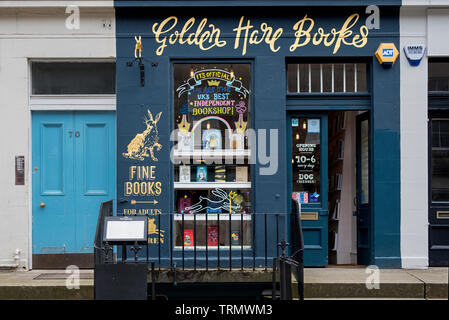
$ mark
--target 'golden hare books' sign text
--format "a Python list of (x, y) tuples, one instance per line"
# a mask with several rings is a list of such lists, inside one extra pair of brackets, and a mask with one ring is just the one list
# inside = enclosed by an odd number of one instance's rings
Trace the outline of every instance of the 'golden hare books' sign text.
[[(361, 48), (365, 46), (368, 40), (368, 28), (364, 25), (360, 26), (357, 31), (355, 26), (360, 17), (359, 14), (351, 14), (339, 28), (333, 28), (326, 30), (322, 27), (316, 25), (314, 20), (306, 15), (300, 20), (292, 26), (293, 36), (293, 42), (289, 47), (289, 51), (293, 52), (299, 47), (310, 45), (322, 45), (333, 48), (333, 54), (337, 53), (342, 45), (351, 46), (357, 48)], [(206, 51), (216, 47), (225, 47), (228, 43), (225, 39), (220, 38), (222, 34), (221, 30), (212, 23), (208, 23), (208, 18), (203, 18), (198, 24), (193, 16), (182, 25), (178, 25), (178, 18), (174, 16), (170, 16), (162, 21), (154, 23), (152, 29), (156, 41), (159, 45), (156, 50), (156, 55), (162, 55), (166, 47), (177, 44), (185, 45), (184, 44), (197, 46), (201, 50)], [(267, 45), (272, 52), (278, 52), (281, 46), (276, 42), (284, 33), (284, 28), (274, 28), (264, 21), (259, 26), (251, 24), (251, 20), (242, 16), (239, 21), (238, 25), (233, 30), (235, 34), (233, 45), (234, 50), (240, 50), (242, 55), (246, 54), (248, 45), (259, 45), (263, 44)]]

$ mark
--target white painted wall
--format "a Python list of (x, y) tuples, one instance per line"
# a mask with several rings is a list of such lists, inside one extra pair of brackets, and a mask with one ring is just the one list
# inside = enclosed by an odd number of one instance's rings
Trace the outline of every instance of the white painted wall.
[[(31, 214), (30, 210), (31, 192), (30, 169), (31, 156), (30, 151), (31, 146), (30, 133), (31, 112), (29, 106), (29, 60), (35, 58), (115, 58), (115, 16), (111, 1), (95, 1), (104, 4), (109, 2), (110, 8), (80, 7), (80, 30), (68, 30), (65, 26), (66, 15), (64, 7), (53, 8), (49, 7), (37, 8), (7, 8), (5, 1), (0, 1), (0, 166), (1, 170), (0, 189), (0, 266), (18, 263), (20, 269), (30, 268), (31, 246)], [(16, 155), (24, 155), (26, 172), (25, 186), (15, 186), (14, 169), (14, 160)], [(103, 21), (111, 21), (111, 28), (103, 27)], [(21, 255), (15, 261), (14, 256), (18, 248)], [(32, 1), (36, 7), (41, 1)], [(87, 5), (89, 1), (80, 1)]]
[(425, 56), (418, 67), (410, 66), (402, 48), (407, 45), (427, 45), (427, 8), (415, 7), (402, 7), (400, 13), (400, 25), (401, 35), (400, 46), (401, 86), (401, 114), (400, 118), (401, 134), (401, 252), (403, 268), (426, 268), (428, 264), (428, 192), (427, 111), (428, 107), (427, 100), (427, 57)]
[[(433, 57), (449, 57), (449, 34), (448, 30), (449, 16), (449, 9), (432, 9), (434, 8), (428, 10), (427, 26), (428, 44), (428, 56)], [(446, 0), (446, 5), (449, 6), (449, 1)]]

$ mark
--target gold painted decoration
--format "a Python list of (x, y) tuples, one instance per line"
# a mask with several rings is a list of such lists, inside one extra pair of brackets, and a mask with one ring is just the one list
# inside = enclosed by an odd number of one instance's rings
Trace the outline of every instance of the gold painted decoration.
[[(158, 46), (155, 53), (160, 56), (168, 46), (181, 45), (197, 46), (201, 50), (205, 51), (215, 48), (225, 47), (233, 40), (233, 49), (241, 51), (241, 56), (245, 56), (250, 46), (266, 45), (272, 53), (276, 53), (282, 48), (277, 41), (284, 36), (284, 28), (278, 28), (271, 26), (266, 22), (261, 22), (258, 26), (245, 16), (241, 16), (236, 27), (231, 30), (235, 32), (234, 39), (229, 40), (221, 39), (221, 29), (211, 23), (205, 18), (198, 22), (193, 16), (182, 25), (178, 25), (179, 19), (175, 16), (171, 16), (159, 22), (154, 23), (152, 27), (154, 38)], [(327, 28), (317, 25), (314, 20), (306, 15), (292, 26), (294, 37), (293, 42), (288, 49), (293, 53), (296, 49), (310, 44), (316, 46), (322, 45), (333, 48), (331, 53), (336, 54), (342, 46), (352, 46), (356, 48), (363, 48), (368, 43), (368, 29), (366, 25), (356, 26), (360, 18), (360, 14), (354, 13), (347, 18), (340, 26)]]
[(236, 129), (237, 133), (244, 133), (246, 129), (247, 123), (246, 121), (243, 121), (243, 116), (247, 109), (244, 102), (242, 101), (240, 101), (238, 105), (235, 108), (235, 109), (239, 115), (239, 118), (237, 122), (235, 122)]
[(145, 158), (150, 156), (153, 161), (158, 161), (157, 157), (156, 159), (154, 148), (158, 151), (162, 150), (162, 146), (159, 142), (159, 137), (157, 124), (160, 119), (162, 112), (158, 113), (154, 119), (150, 109), (147, 110), (148, 116), (144, 118), (144, 122), (147, 128), (142, 132), (137, 134), (127, 146), (127, 152), (121, 154), (126, 158), (143, 161)]
[(148, 221), (148, 234), (149, 236), (154, 235), (158, 236), (157, 237), (153, 239), (148, 239), (149, 243), (153, 243), (154, 244), (160, 239), (162, 245), (164, 243), (164, 239), (165, 235), (164, 236), (165, 231), (163, 230), (158, 229), (155, 223), (155, 218), (149, 218)]
[(141, 58), (141, 56), (143, 48), (140, 34), (138, 38), (136, 36), (134, 37), (136, 42), (135, 46), (134, 55), (137, 60), (138, 57)]

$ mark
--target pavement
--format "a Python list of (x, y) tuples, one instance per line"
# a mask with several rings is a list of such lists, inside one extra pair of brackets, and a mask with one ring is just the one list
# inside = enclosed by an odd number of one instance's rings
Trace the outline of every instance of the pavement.
[[(375, 286), (376, 275), (367, 272), (365, 268), (339, 268), (334, 268), (306, 269), (304, 275), (304, 294), (305, 298), (315, 299), (352, 298), (364, 298), (423, 299), (448, 299), (448, 285), (449, 271), (447, 267), (443, 268), (413, 269), (380, 269), (378, 275), (379, 285)], [(293, 284), (293, 295), (297, 297), (297, 286)], [(296, 284), (296, 278), (292, 281)], [(368, 282), (370, 289), (367, 285)]]
[[(448, 268), (431, 268), (420, 270), (392, 269), (380, 269), (378, 276), (366, 273), (364, 268), (356, 267), (306, 268), (304, 274), (305, 285), (304, 290), (306, 299), (448, 299), (448, 284), (449, 272)], [(27, 300), (52, 299), (77, 299), (93, 299), (93, 270), (80, 270), (79, 288), (68, 288), (66, 283), (70, 285), (70, 274), (66, 274), (64, 270), (32, 270), (30, 271), (0, 271), (0, 300), (11, 299)], [(208, 271), (179, 270), (177, 276), (178, 282), (256, 282), (271, 282), (271, 273), (263, 270), (225, 271), (226, 270)], [(158, 271), (156, 278), (158, 282), (170, 283), (172, 278), (169, 270)], [(297, 286), (293, 277), (293, 295), (297, 298)], [(367, 280), (374, 288), (369, 290), (366, 284)], [(380, 280), (377, 289), (372, 280)]]

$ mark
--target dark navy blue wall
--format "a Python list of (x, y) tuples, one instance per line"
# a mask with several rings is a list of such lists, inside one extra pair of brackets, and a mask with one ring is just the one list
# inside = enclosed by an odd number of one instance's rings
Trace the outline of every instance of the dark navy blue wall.
[[(171, 62), (195, 59), (227, 59), (251, 61), (253, 66), (252, 101), (255, 128), (279, 129), (279, 168), (274, 176), (259, 176), (257, 165), (253, 178), (254, 208), (255, 212), (286, 212), (289, 197), (287, 193), (286, 120), (287, 91), (286, 86), (286, 60), (307, 57), (316, 59), (337, 57), (360, 58), (372, 65), (372, 86), (371, 91), (372, 113), (372, 156), (373, 242), (374, 247), (372, 262), (381, 267), (400, 267), (400, 201), (399, 78), (400, 72), (398, 63), (388, 70), (381, 67), (373, 55), (381, 42), (394, 42), (399, 49), (399, 36), (398, 7), (382, 7), (380, 30), (370, 30), (368, 43), (362, 48), (342, 45), (337, 54), (332, 53), (333, 47), (307, 45), (290, 52), (289, 48), (293, 41), (292, 26), (306, 15), (315, 20), (315, 30), (320, 25), (326, 30), (333, 28), (339, 29), (348, 16), (359, 12), (360, 18), (354, 30), (357, 34), (361, 24), (366, 23), (365, 7), (304, 7), (276, 8), (264, 11), (247, 8), (130, 8), (121, 7), (116, 9), (117, 47), (117, 199), (124, 198), (123, 182), (128, 181), (129, 165), (142, 165), (141, 161), (124, 158), (122, 154), (133, 137), (144, 129), (143, 118), (149, 107), (154, 115), (162, 110), (162, 116), (158, 126), (162, 150), (156, 152), (158, 163), (145, 159), (145, 165), (156, 165), (156, 180), (162, 183), (162, 194), (157, 197), (158, 205), (134, 205), (133, 208), (157, 208), (166, 213), (173, 209), (174, 199), (172, 169), (169, 158), (170, 145), (169, 136), (173, 121), (172, 108), (173, 92)], [(177, 16), (179, 20), (175, 29), (180, 31), (184, 22), (191, 17), (198, 18), (195, 27), (204, 16), (221, 30), (221, 39), (228, 41), (225, 47), (202, 51), (197, 46), (181, 45), (169, 45), (159, 57), (155, 52), (159, 45), (155, 40), (152, 31), (152, 25), (170, 16)], [(251, 20), (251, 24), (258, 27), (264, 21), (274, 28), (283, 27), (284, 34), (276, 43), (280, 48), (278, 52), (272, 52), (266, 44), (249, 45), (246, 55), (233, 48), (235, 33), (231, 30), (237, 26), (242, 15)], [(138, 66), (127, 67), (126, 62), (134, 59), (135, 34), (142, 36), (146, 73), (145, 87), (140, 86)], [(157, 227), (165, 231), (164, 253), (168, 254), (169, 229), (167, 220)], [(118, 203), (118, 212), (131, 207), (129, 203)], [(116, 5), (125, 6), (128, 1), (117, 1)], [(263, 255), (258, 248), (258, 257)]]

